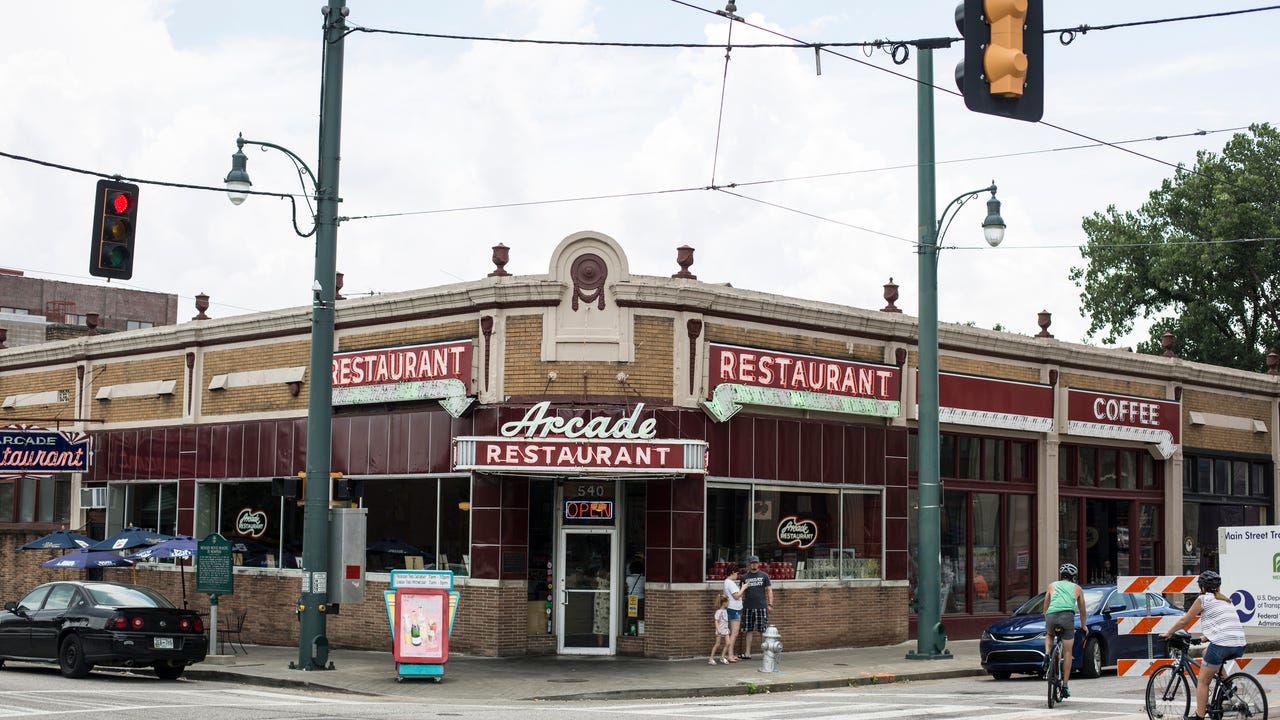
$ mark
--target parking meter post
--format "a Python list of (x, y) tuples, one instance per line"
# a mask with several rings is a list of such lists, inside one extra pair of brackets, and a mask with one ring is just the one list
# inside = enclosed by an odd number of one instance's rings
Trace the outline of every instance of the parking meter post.
[(218, 610), (218, 594), (210, 594), (210, 626), (209, 631), (210, 635), (209, 648), (209, 654), (214, 654), (213, 651), (217, 646)]

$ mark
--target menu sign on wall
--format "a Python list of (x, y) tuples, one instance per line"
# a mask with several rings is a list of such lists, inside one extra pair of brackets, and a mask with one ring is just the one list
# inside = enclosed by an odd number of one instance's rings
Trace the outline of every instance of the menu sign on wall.
[(717, 421), (727, 420), (739, 411), (742, 405), (756, 405), (885, 417), (900, 415), (901, 370), (893, 366), (711, 343), (708, 350), (710, 400), (703, 402), (703, 409)]
[(431, 344), (373, 349), (335, 354), (332, 367), (333, 405), (342, 405), (436, 399), (453, 417), (458, 417), (473, 401), (467, 396), (472, 380), (472, 341), (465, 340)]
[(1181, 407), (1180, 402), (1090, 391), (1071, 388), (1068, 392), (1068, 434), (1151, 443), (1164, 459), (1170, 458), (1180, 443)]

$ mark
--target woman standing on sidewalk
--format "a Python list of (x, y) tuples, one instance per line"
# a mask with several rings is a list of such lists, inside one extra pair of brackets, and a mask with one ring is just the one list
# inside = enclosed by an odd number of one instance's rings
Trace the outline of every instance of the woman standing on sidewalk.
[(746, 590), (746, 586), (739, 583), (740, 578), (745, 566), (739, 565), (730, 572), (724, 582), (723, 594), (728, 598), (728, 604), (726, 610), (729, 622), (728, 652), (727, 654), (728, 662), (740, 662), (735, 655), (736, 641), (740, 630), (743, 605), (742, 597)]

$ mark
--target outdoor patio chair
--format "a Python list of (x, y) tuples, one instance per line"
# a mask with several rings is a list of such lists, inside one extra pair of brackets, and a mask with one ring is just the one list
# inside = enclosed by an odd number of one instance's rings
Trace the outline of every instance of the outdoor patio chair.
[(226, 623), (220, 625), (218, 629), (218, 636), (219, 654), (224, 654), (224, 649), (226, 645), (230, 644), (235, 655), (235, 647), (238, 643), (241, 649), (247, 656), (247, 650), (244, 646), (242, 637), (244, 626), (248, 613), (247, 609), (238, 612), (234, 618), (228, 617)]

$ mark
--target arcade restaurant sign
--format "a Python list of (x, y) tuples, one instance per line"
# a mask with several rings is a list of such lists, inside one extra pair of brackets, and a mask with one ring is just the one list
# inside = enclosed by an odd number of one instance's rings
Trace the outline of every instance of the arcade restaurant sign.
[(706, 441), (656, 438), (656, 419), (643, 417), (644, 404), (638, 404), (623, 417), (598, 416), (588, 419), (578, 415), (566, 417), (556, 415), (547, 401), (532, 406), (520, 420), (506, 423), (499, 430), (500, 436), (458, 437), (454, 443), (454, 470), (466, 471), (541, 473), (564, 475), (602, 474), (706, 473)]
[(86, 433), (54, 431), (25, 425), (10, 425), (0, 429), (0, 477), (28, 476), (72, 472), (85, 472), (89, 469), (90, 439)]

